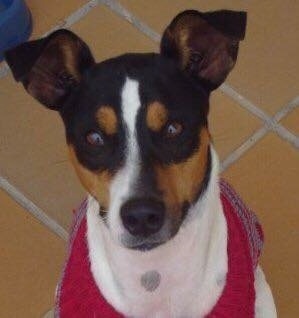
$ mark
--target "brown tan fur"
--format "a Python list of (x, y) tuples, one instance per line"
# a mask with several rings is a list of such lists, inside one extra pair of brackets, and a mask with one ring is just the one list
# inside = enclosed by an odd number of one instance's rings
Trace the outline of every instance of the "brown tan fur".
[(149, 105), (148, 106), (146, 120), (147, 125), (152, 131), (157, 132), (158, 132), (163, 128), (167, 121), (168, 117), (168, 112), (165, 106), (159, 102), (157, 100)]
[(108, 209), (109, 203), (109, 190), (112, 176), (107, 171), (97, 172), (93, 172), (87, 169), (81, 165), (77, 158), (74, 147), (71, 145), (69, 145), (69, 157), (82, 184), (90, 194), (92, 194), (99, 202), (102, 208)]
[(101, 129), (108, 135), (112, 135), (116, 133), (117, 131), (117, 117), (115, 113), (115, 112), (111, 106), (101, 106), (97, 112), (96, 117)]
[(193, 203), (201, 187), (207, 168), (208, 149), (210, 140), (210, 135), (207, 128), (203, 128), (199, 134), (200, 142), (200, 146), (193, 155), (184, 162), (168, 165), (156, 165), (155, 170), (158, 187), (162, 192), (164, 197), (164, 201), (167, 207), (167, 210), (174, 214), (174, 217), (179, 219), (181, 215), (178, 215), (184, 202)]

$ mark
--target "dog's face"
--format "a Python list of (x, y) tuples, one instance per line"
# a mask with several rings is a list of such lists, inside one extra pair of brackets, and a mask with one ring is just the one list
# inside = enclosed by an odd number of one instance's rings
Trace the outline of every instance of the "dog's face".
[(222, 11), (207, 13), (185, 11), (177, 16), (167, 28), (162, 38), (160, 54), (128, 54), (96, 64), (87, 45), (70, 31), (59, 30), (44, 39), (23, 44), (7, 54), (7, 60), (16, 79), (22, 81), (28, 92), (49, 108), (58, 110), (65, 124), (66, 136), (71, 160), (83, 185), (98, 201), (101, 207), (99, 213), (104, 219), (112, 237), (123, 246), (134, 249), (150, 249), (167, 241), (177, 233), (189, 209), (199, 198), (209, 180), (210, 164), (210, 137), (207, 121), (210, 92), (222, 83), (236, 62), (239, 41), (244, 38), (246, 15), (242, 12)]
[[(126, 246), (144, 248), (166, 241), (177, 231), (189, 206), (197, 199), (204, 182), (204, 178), (208, 170), (208, 154), (209, 136), (206, 120), (208, 101), (207, 93), (184, 77), (174, 63), (156, 54), (128, 55), (104, 62), (96, 66), (89, 72), (74, 98), (61, 112), (66, 128), (67, 139), (70, 151), (71, 159), (82, 182), (91, 194), (100, 202), (103, 214), (112, 233), (122, 241)], [(74, 102), (78, 111), (74, 112)]]

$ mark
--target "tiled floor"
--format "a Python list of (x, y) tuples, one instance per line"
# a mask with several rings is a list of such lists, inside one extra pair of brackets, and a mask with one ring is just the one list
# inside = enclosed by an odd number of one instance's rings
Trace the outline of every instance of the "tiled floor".
[[(70, 28), (79, 34), (90, 46), (98, 60), (130, 51), (138, 52), (157, 51), (158, 43), (153, 41), (177, 12), (187, 8), (194, 8), (205, 11), (222, 8), (245, 9), (249, 13), (247, 37), (241, 46), (238, 64), (226, 83), (234, 90), (218, 90), (212, 98), (210, 120), (210, 126), (219, 155), (227, 168), (223, 173), (260, 217), (265, 230), (266, 244), (262, 262), (275, 295), (280, 317), (294, 318), (299, 316), (298, 264), (299, 222), (298, 212), (299, 200), (299, 98), (297, 104), (288, 104), (299, 95), (298, 35), (299, 31), (299, 2), (288, 0), (258, 1), (190, 0), (161, 0), (154, 2), (143, 0), (107, 0), (108, 6), (100, 4), (96, 6), (96, 0), (88, 3), (93, 7), (90, 11), (87, 6), (69, 19), (64, 20), (87, 2), (83, 0), (60, 1), (56, 0), (48, 1), (26, 0), (33, 14), (34, 26), (33, 38), (40, 36), (54, 27), (77, 20)], [(0, 174), (63, 228), (68, 229), (72, 209), (85, 196), (66, 158), (63, 126), (56, 113), (47, 111), (25, 93), (22, 87), (14, 82), (9, 74), (0, 79)], [(0, 291), (1, 306), (0, 317), (41, 317), (53, 304), (53, 295), (64, 255), (65, 243), (10, 199), (4, 192), (0, 192), (1, 242), (8, 242), (4, 249), (1, 245), (1, 273), (9, 279), (2, 280)], [(267, 120), (285, 107), (286, 114), (279, 122), (284, 128), (273, 122), (266, 124), (260, 117)], [(119, 3), (129, 11), (123, 11)]]
[(29, 318), (40, 318), (42, 314), (47, 312), (53, 305), (54, 293), (56, 285), (60, 275), (61, 267), (63, 263), (65, 251), (65, 242), (60, 239), (43, 225), (38, 223), (36, 219), (12, 200), (6, 193), (0, 190), (0, 222), (1, 226), (0, 237), (1, 246), (0, 244), (1, 257), (0, 268), (1, 278), (0, 297), (1, 301), (0, 312), (0, 317)]

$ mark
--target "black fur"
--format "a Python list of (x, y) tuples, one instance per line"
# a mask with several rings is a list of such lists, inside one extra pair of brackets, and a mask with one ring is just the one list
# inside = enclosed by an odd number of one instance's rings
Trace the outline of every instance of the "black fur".
[[(73, 92), (61, 109), (60, 113), (65, 123), (67, 142), (75, 146), (76, 152), (80, 162), (90, 170), (108, 170), (113, 172), (123, 164), (125, 146), (125, 125), (120, 122), (117, 135), (109, 136), (100, 131), (95, 115), (101, 105), (109, 105), (113, 107), (120, 121), (121, 108), (121, 90), (126, 78), (138, 80), (142, 106), (140, 111), (137, 129), (142, 161), (145, 167), (157, 162), (165, 164), (176, 163), (186, 160), (198, 147), (198, 135), (201, 128), (207, 125), (208, 101), (208, 94), (196, 83), (184, 75), (171, 60), (166, 59), (157, 54), (128, 54), (100, 63), (87, 71), (81, 83)], [(165, 105), (169, 111), (170, 121), (179, 121), (183, 126), (183, 132), (177, 139), (166, 139), (164, 131), (156, 133), (149, 130), (145, 122), (145, 116), (147, 105), (155, 101), (159, 101)], [(101, 133), (105, 140), (105, 146), (95, 147), (87, 143), (85, 138), (88, 132), (93, 130)]]

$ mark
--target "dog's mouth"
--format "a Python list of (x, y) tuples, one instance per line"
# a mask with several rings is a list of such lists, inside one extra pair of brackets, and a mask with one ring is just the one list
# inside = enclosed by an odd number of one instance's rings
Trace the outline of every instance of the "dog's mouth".
[(143, 252), (152, 250), (153, 249), (165, 243), (166, 242), (160, 241), (162, 242), (146, 242), (138, 244), (132, 245), (126, 245), (127, 248), (134, 250), (143, 251)]
[(139, 251), (143, 251), (143, 252), (152, 250), (162, 245), (167, 243), (169, 241), (175, 236), (179, 229), (180, 228), (174, 228), (167, 222), (161, 231), (147, 237), (134, 236), (127, 232), (123, 233), (120, 237), (120, 241), (123, 247), (133, 250)]
[(166, 243), (171, 237), (171, 235), (160, 235), (158, 234), (151, 237), (144, 238), (140, 237), (135, 237), (127, 233), (123, 233), (120, 238), (120, 241), (123, 247), (124, 247), (131, 250), (142, 251), (144, 252), (152, 250)]

